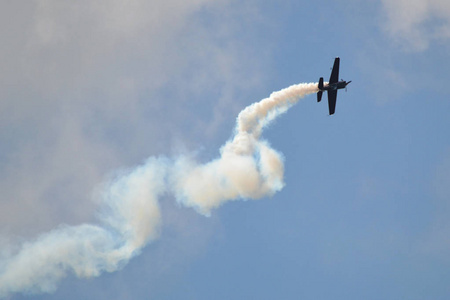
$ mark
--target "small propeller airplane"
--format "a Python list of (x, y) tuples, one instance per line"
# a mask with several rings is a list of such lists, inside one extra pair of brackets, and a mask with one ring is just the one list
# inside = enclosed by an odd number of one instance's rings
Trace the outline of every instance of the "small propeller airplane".
[(339, 72), (340, 58), (336, 56), (334, 63), (331, 74), (329, 82), (324, 84), (323, 77), (320, 78), (318, 86), (319, 92), (317, 92), (317, 102), (320, 102), (322, 97), (323, 91), (327, 91), (328, 98), (329, 114), (332, 115), (335, 113), (336, 102), (337, 96), (337, 90), (345, 88), (351, 81), (338, 80), (339, 76)]

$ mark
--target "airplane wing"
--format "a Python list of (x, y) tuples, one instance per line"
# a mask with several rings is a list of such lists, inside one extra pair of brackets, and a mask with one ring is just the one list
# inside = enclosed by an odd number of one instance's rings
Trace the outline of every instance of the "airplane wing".
[(339, 81), (339, 70), (340, 58), (338, 57), (336, 57), (334, 63), (332, 71), (329, 82), (329, 84), (331, 84), (335, 83)]
[(333, 115), (335, 111), (337, 95), (337, 90), (329, 90), (328, 92), (328, 96), (329, 114), (332, 115)]

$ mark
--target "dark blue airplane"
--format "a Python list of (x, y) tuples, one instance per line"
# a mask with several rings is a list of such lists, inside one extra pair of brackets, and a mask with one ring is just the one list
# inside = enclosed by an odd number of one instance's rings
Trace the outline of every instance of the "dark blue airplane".
[(345, 88), (351, 81), (347, 82), (343, 80), (339, 81), (339, 70), (340, 58), (336, 56), (334, 63), (332, 71), (329, 82), (324, 85), (323, 77), (320, 78), (318, 86), (319, 91), (317, 94), (317, 102), (321, 101), (323, 91), (328, 91), (328, 95), (329, 115), (333, 115), (335, 111), (337, 95), (337, 90)]

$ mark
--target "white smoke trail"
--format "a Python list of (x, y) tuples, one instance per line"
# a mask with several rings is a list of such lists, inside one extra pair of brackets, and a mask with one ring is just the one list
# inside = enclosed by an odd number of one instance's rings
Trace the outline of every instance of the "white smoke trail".
[(269, 98), (264, 99), (245, 108), (238, 116), (234, 137), (221, 148), (221, 156), (217, 159), (206, 164), (199, 164), (188, 157), (182, 157), (176, 160), (174, 170), (172, 171), (174, 192), (178, 201), (186, 206), (193, 207), (208, 216), (212, 208), (216, 208), (226, 201), (240, 199), (256, 199), (273, 194), (283, 188), (283, 176), (284, 170), (282, 157), (278, 152), (270, 147), (268, 143), (259, 139), (263, 128), (279, 115), (285, 112), (302, 97), (318, 91), (317, 83), (304, 83), (291, 86), (280, 91), (272, 93)]
[(104, 271), (112, 272), (124, 265), (131, 258), (138, 253), (143, 246), (157, 237), (161, 217), (157, 199), (165, 190), (165, 176), (167, 163), (162, 159), (149, 159), (146, 163), (128, 174), (118, 177), (106, 186), (103, 196), (104, 206), (100, 214), (101, 225), (95, 225), (85, 224), (77, 226), (62, 226), (42, 235), (35, 240), (23, 244), (19, 252), (12, 256), (3, 256), (0, 260), (0, 298), (16, 292), (36, 293), (41, 292), (53, 292), (56, 288), (56, 283), (69, 273), (86, 278), (98, 276)]
[(271, 94), (269, 98), (264, 99), (247, 107), (239, 114), (234, 137), (222, 147), (220, 157), (206, 164), (199, 164), (189, 156), (183, 156), (173, 160), (166, 158), (150, 158), (146, 163), (132, 171), (116, 178), (104, 187), (102, 198), (102, 206), (98, 225), (85, 224), (77, 226), (61, 226), (39, 237), (35, 240), (22, 244), (18, 253), (0, 256), (0, 298), (16, 292), (33, 293), (54, 291), (58, 281), (70, 273), (86, 278), (98, 276), (103, 272), (112, 272), (122, 267), (148, 243), (158, 237), (161, 220), (158, 197), (167, 192), (172, 192), (180, 204), (194, 208), (202, 214), (209, 215), (211, 210), (230, 200), (243, 199), (256, 199), (273, 194), (283, 188), (283, 161), (281, 155), (264, 141), (260, 140), (262, 129), (305, 95), (317, 92), (317, 83), (295, 85)]

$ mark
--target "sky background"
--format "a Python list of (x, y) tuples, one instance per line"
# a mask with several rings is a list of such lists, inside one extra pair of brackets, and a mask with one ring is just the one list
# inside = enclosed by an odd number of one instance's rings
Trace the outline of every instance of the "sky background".
[(15, 294), (10, 299), (450, 299), (450, 174), (450, 93), (448, 87), (450, 64), (450, 4), (447, 0), (245, 1), (224, 0), (86, 1), (0, 1), (0, 245), (3, 250), (64, 224), (74, 225), (96, 221), (96, 191), (111, 173), (139, 166), (147, 157), (193, 152), (205, 163), (218, 156), (220, 147), (231, 137), (238, 113), (246, 106), (269, 96), (272, 92), (300, 82), (317, 82), (320, 76), (328, 80), (334, 57), (341, 57), (340, 77), (352, 81), (347, 91), (339, 91), (335, 116), (329, 117), (326, 102), (317, 103), (314, 94), (303, 99), (265, 130), (262, 137), (285, 156), (285, 188), (271, 198), (227, 203), (207, 217), (177, 205), (172, 195), (160, 199), (163, 222), (160, 238), (148, 245), (120, 271), (84, 280), (69, 274), (52, 294), (29, 295)]

